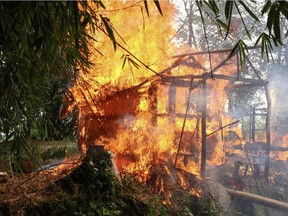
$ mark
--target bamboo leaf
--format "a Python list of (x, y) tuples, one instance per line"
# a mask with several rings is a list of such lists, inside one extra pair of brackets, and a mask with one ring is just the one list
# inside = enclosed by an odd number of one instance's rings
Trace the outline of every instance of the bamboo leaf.
[[(149, 18), (149, 12), (147, 0), (144, 0), (145, 9), (148, 16)], [(142, 8), (141, 7), (141, 9), (142, 9)]]
[(158, 0), (155, 0), (153, 1), (157, 8), (160, 14), (163, 16), (160, 4)]
[(266, 41), (265, 39), (266, 43), (267, 45), (268, 43), (269, 49), (270, 47), (272, 51), (273, 47), (270, 40), (270, 37), (268, 35), (265, 37)]
[(262, 59), (264, 55), (265, 43), (265, 38), (263, 35), (261, 43), (261, 53)]
[(133, 64), (135, 68), (139, 69), (140, 66), (132, 59), (130, 58), (128, 59), (130, 64), (131, 62)]
[(215, 14), (219, 14), (219, 9), (217, 3), (214, 1), (209, 1), (210, 5), (211, 5), (212, 9), (213, 10)]
[(246, 44), (246, 43), (241, 40), (240, 39), (239, 44), (240, 60), (240, 64), (242, 68), (245, 63), (246, 57), (246, 52), (248, 52), (248, 48)]
[[(127, 58), (127, 56), (125, 56), (124, 59), (122, 66), (122, 70), (124, 68)], [(124, 56), (123, 54), (121, 58)]]
[(196, 5), (197, 5), (201, 18), (202, 24), (203, 26), (205, 22), (202, 11), (202, 1), (196, 1)]
[(274, 14), (274, 20), (273, 27), (275, 38), (279, 43), (280, 41), (280, 45), (282, 43), (281, 41), (280, 26), (279, 20), (280, 18), (280, 14), (279, 10), (276, 10)]
[(210, 8), (216, 16), (219, 14), (219, 9), (217, 3), (215, 1), (211, 1), (209, 0), (208, 2), (206, 1), (203, 2), (207, 5), (206, 6)]
[(249, 30), (248, 30), (244, 20), (242, 16), (241, 12), (236, 2), (235, 1), (235, 6), (239, 14), (244, 27), (247, 35), (250, 40), (251, 40), (251, 36)]
[(223, 20), (217, 19), (216, 18), (216, 22), (219, 23), (220, 26), (226, 30), (228, 29), (228, 28), (227, 24), (222, 21)]
[(265, 49), (266, 57), (269, 63), (269, 55), (267, 45), (267, 43), (265, 43)]
[(241, 0), (237, 1), (240, 3), (249, 14), (252, 18), (258, 22), (260, 22), (260, 20), (258, 18), (249, 8), (242, 0), (240, 1)]
[(225, 38), (226, 39), (229, 33), (231, 22), (232, 14), (233, 6), (233, 2), (235, 1), (226, 1), (225, 8), (225, 16), (227, 20), (228, 18), (228, 26)]
[(257, 39), (255, 43), (255, 47), (256, 47), (263, 36), (263, 34), (264, 34), (266, 33), (262, 33)]
[(267, 27), (269, 31), (269, 34), (271, 34), (272, 27), (274, 22), (274, 15), (276, 11), (276, 5), (274, 2), (270, 8), (268, 15), (267, 22)]
[(103, 17), (102, 15), (100, 16), (102, 21), (103, 22), (109, 37), (112, 41), (114, 49), (115, 51), (117, 46), (117, 45), (113, 30), (110, 25), (109, 23), (109, 19), (105, 17)]
[(232, 10), (233, 6), (233, 1), (226, 1), (225, 8), (225, 15), (226, 19), (231, 19)]
[(262, 15), (261, 13), (262, 17), (270, 8), (272, 3), (271, 4), (271, 0), (268, 0), (262, 10)]
[(96, 3), (97, 7), (99, 6), (103, 8), (104, 9), (106, 9), (105, 5), (103, 4), (101, 0), (93, 0), (94, 3)]
[(239, 42), (240, 44), (239, 40), (232, 49), (230, 53), (227, 58), (228, 59), (230, 59), (235, 55), (239, 48)]
[(284, 1), (281, 1), (279, 7), (280, 12), (284, 15), (287, 20), (288, 20), (288, 2)]

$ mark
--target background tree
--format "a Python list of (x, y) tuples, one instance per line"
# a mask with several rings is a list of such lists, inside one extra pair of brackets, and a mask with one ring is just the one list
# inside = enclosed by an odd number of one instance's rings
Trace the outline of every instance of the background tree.
[[(180, 13), (176, 16), (177, 22), (177, 38), (176, 42), (181, 45), (188, 45), (194, 49), (209, 50), (231, 49), (233, 53), (239, 50), (241, 63), (241, 76), (248, 78), (259, 79), (259, 77), (269, 80), (269, 82), (273, 81), (273, 74), (277, 74), (278, 80), (281, 72), (277, 65), (287, 65), (287, 38), (287, 1), (277, 2), (267, 1), (263, 2), (251, 1), (198, 1), (184, 0), (176, 4)], [(249, 128), (249, 118), (252, 106), (266, 107), (265, 87), (254, 87), (252, 88), (240, 88), (227, 90), (229, 97), (229, 113), (236, 118), (242, 119), (243, 124)], [(260, 48), (248, 51), (247, 46), (257, 46)], [(252, 68), (249, 62), (251, 62), (254, 68)], [(253, 70), (257, 70), (258, 76)]]
[[(75, 112), (61, 121), (59, 113), (63, 101), (70, 101), (74, 98), (69, 93), (69, 83), (78, 78), (77, 71), (91, 65), (89, 58), (90, 51), (88, 47), (90, 42), (96, 40), (95, 36), (97, 31), (103, 31), (110, 38), (115, 49), (117, 47), (112, 26), (108, 18), (99, 12), (105, 10), (105, 5), (99, 0), (90, 2), (63, 1), (49, 2), (45, 1), (33, 2), (0, 2), (0, 141), (12, 141), (15, 152), (19, 157), (22, 150), (32, 156), (33, 152), (30, 143), (30, 139), (38, 139), (55, 140), (71, 138), (75, 125)], [(149, 13), (147, 1), (139, 2), (148, 14)], [(159, 9), (162, 14), (159, 2), (155, 1), (154, 5)], [(96, 51), (101, 55), (100, 51)]]

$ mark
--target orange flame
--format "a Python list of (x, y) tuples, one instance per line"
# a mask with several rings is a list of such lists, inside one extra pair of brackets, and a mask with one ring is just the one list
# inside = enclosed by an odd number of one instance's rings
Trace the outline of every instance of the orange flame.
[[(115, 30), (121, 33), (121, 37), (114, 32), (119, 43), (132, 53), (128, 52), (119, 48), (114, 50), (110, 39), (101, 32), (97, 32), (95, 36), (98, 41), (91, 42), (90, 49), (101, 51), (102, 56), (97, 52), (92, 53), (90, 59), (94, 66), (80, 71), (78, 80), (70, 89), (74, 97), (79, 111), (78, 122), (78, 137), (79, 147), (84, 153), (89, 145), (103, 145), (115, 154), (115, 161), (120, 171), (136, 174), (139, 180), (145, 182), (153, 165), (163, 161), (170, 164), (174, 164), (179, 142), (179, 138), (183, 124), (184, 114), (188, 103), (190, 103), (186, 124), (184, 129), (180, 152), (183, 156), (176, 165), (189, 173), (199, 174), (199, 155), (201, 144), (201, 135), (199, 131), (201, 125), (199, 108), (203, 98), (201, 88), (194, 89), (191, 98), (187, 101), (189, 91), (187, 87), (176, 87), (174, 105), (169, 97), (172, 84), (161, 85), (161, 80), (151, 79), (155, 75), (152, 71), (147, 69), (148, 66), (158, 73), (172, 65), (171, 57), (176, 51), (170, 39), (173, 34), (173, 23), (171, 18), (175, 11), (173, 7), (169, 2), (161, 1), (161, 6), (164, 16), (160, 15), (154, 4), (148, 1), (150, 10), (149, 19), (145, 14), (141, 17), (141, 6), (130, 1), (114, 1), (105, 3), (107, 9), (100, 12), (103, 17), (109, 17)], [(209, 121), (206, 133), (208, 134), (219, 128), (219, 121), (223, 125), (231, 123), (232, 119), (223, 114), (226, 108), (227, 98), (225, 87), (229, 81), (217, 80), (208, 78), (207, 85), (209, 92), (207, 100), (208, 104)], [(180, 65), (176, 70), (170, 70), (168, 76), (201, 75), (209, 70), (211, 64), (207, 56), (196, 55), (192, 63), (188, 58), (186, 64)], [(221, 164), (225, 156), (223, 149), (223, 143), (218, 136), (213, 141), (212, 155), (208, 158), (211, 164)], [(219, 72), (230, 75), (236, 71), (235, 63), (231, 60), (232, 64), (223, 66)], [(217, 65), (227, 57), (225, 55), (213, 54), (212, 68)], [(188, 190), (189, 186), (183, 175), (178, 174), (182, 187)], [(159, 180), (158, 185), (163, 189), (163, 180)], [(141, 62), (136, 59), (130, 53), (140, 58)]]

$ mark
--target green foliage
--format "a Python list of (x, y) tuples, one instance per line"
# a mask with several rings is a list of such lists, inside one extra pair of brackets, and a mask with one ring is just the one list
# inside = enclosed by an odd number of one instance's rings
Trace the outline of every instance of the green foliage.
[[(270, 41), (271, 39), (271, 37), (265, 33), (262, 33), (257, 39), (255, 45), (256, 46), (257, 46), (259, 42), (260, 43), (261, 40), (261, 57), (262, 55), (262, 58), (265, 53), (266, 55), (267, 60), (269, 60), (269, 56), (273, 59), (272, 53), (273, 49), (273, 47)], [(276, 43), (277, 43), (275, 39), (276, 38), (272, 36), (273, 41)]]
[(221, 210), (221, 208), (217, 201), (213, 196), (208, 196), (210, 197), (203, 198), (203, 206), (200, 212), (201, 212), (201, 215), (218, 216), (220, 214)]
[[(241, 51), (240, 47), (247, 47), (249, 42), (253, 40), (253, 34), (258, 38), (254, 45), (256, 46), (260, 43), (258, 42), (261, 41), (261, 51), (262, 57), (266, 57), (268, 61), (271, 59), (273, 60), (272, 56), (273, 48), (272, 43), (276, 46), (282, 45), (283, 35), (281, 35), (281, 22), (288, 20), (288, 2), (284, 1), (267, 1), (263, 6), (260, 14), (258, 14), (259, 11), (252, 9), (250, 5), (255, 5), (259, 2), (253, 1), (243, 1), (239, 0), (227, 1), (224, 2), (223, 12), (221, 12), (221, 2), (213, 1), (208, 1), (204, 0), (196, 2), (203, 23), (208, 20), (213, 18), (209, 14), (210, 10), (214, 16), (214, 22), (217, 26), (222, 36), (221, 29), (224, 29), (226, 33), (224, 39), (228, 39), (229, 34), (230, 36), (233, 20), (238, 17), (239, 17), (243, 26), (245, 31), (245, 35), (249, 40), (244, 40), (242, 35), (238, 40), (234, 46), (233, 51), (237, 50)], [(265, 17), (263, 16), (267, 15), (266, 25), (266, 29), (259, 29), (256, 33), (255, 29), (257, 25), (261, 25), (261, 21), (260, 16)], [(247, 26), (248, 21), (250, 21), (250, 24), (252, 19), (255, 22)], [(244, 54), (246, 53), (242, 52), (243, 60), (246, 58)], [(208, 14), (208, 17), (204, 17), (203, 13)], [(231, 52), (229, 57), (233, 56)]]
[(62, 133), (57, 127), (60, 121), (58, 114), (60, 109), (63, 93), (67, 91), (67, 84), (75, 75), (75, 71), (79, 64), (88, 65), (88, 52), (87, 43), (88, 37), (84, 34), (85, 30), (85, 26), (82, 20), (87, 16), (87, 11), (80, 11), (76, 2), (0, 2), (0, 9), (0, 89), (1, 94), (0, 101), (0, 131), (4, 133), (3, 139), (19, 141), (19, 137), (29, 143), (30, 138), (42, 138), (59, 139)]
[(96, 1), (90, 5), (85, 2), (45, 2), (41, 1), (37, 2), (23, 2), (0, 2), (0, 91), (1, 95), (0, 100), (0, 141), (6, 141), (10, 140), (17, 144), (13, 145), (13, 148), (20, 148), (28, 154), (32, 156), (32, 149), (30, 145), (31, 139), (58, 140), (72, 138), (76, 121), (77, 113), (73, 113), (63, 120), (60, 119), (59, 114), (63, 100), (69, 101), (73, 100), (68, 90), (68, 83), (75, 78), (80, 67), (89, 66), (89, 58), (88, 42), (92, 39), (92, 35), (88, 34), (86, 29), (88, 25), (94, 33), (99, 27), (99, 18), (97, 15), (97, 9), (105, 8), (101, 1)]
[(239, 53), (240, 61), (241, 68), (242, 67), (243, 67), (245, 63), (246, 53), (248, 52), (248, 48), (245, 42), (241, 40), (239, 40), (235, 45), (231, 51), (231, 52), (228, 57), (228, 58), (232, 58), (237, 52)]
[[(117, 45), (114, 28), (108, 17), (101, 15), (101, 10), (105, 10), (105, 5), (99, 0), (88, 2), (64, 1), (14, 2), (0, 2), (0, 121), (0, 141), (12, 140), (26, 146), (27, 150), (31, 139), (57, 140), (70, 138), (73, 134), (73, 128), (76, 124), (76, 113), (61, 121), (59, 117), (59, 113), (63, 100), (70, 102), (74, 100), (69, 91), (69, 84), (73, 79), (77, 79), (77, 71), (82, 68), (90, 66), (89, 55), (89, 43), (98, 39), (94, 38), (96, 31), (103, 31), (111, 40), (115, 50)], [(162, 13), (159, 1), (153, 1), (160, 14)], [(129, 64), (138, 65), (132, 59), (128, 58)], [(146, 11), (149, 15), (148, 5), (145, 5)], [(101, 50), (96, 50), (101, 55)]]
[(56, 182), (53, 190), (56, 190), (57, 198), (33, 207), (27, 208), (26, 211), (27, 215), (38, 215), (44, 213), (48, 215), (90, 215), (113, 216), (118, 215), (122, 216), (131, 215), (149, 215), (153, 216), (158, 215), (169, 215), (169, 210), (162, 203), (162, 198), (156, 194), (152, 194), (149, 190), (139, 183), (131, 176), (123, 179), (121, 184), (111, 172), (111, 162), (109, 153), (95, 158), (85, 158), (82, 165), (65, 178)]
[(78, 152), (78, 151), (75, 144), (75, 146), (69, 146), (67, 145), (65, 146), (50, 148), (47, 150), (41, 153), (41, 157), (43, 161), (57, 159), (65, 158), (67, 154), (67, 153), (72, 154), (77, 154)]

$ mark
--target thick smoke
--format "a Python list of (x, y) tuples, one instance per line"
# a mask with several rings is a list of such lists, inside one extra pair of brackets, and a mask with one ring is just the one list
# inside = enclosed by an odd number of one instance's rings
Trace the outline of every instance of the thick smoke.
[(288, 98), (288, 70), (287, 66), (280, 65), (274, 64), (269, 67), (269, 76), (268, 78), (269, 82), (268, 86), (269, 92), (271, 99), (271, 131), (273, 135), (272, 139), (272, 143), (276, 145), (281, 145), (282, 140), (283, 136), (288, 135), (288, 102), (287, 104)]

